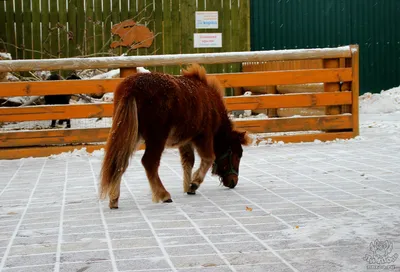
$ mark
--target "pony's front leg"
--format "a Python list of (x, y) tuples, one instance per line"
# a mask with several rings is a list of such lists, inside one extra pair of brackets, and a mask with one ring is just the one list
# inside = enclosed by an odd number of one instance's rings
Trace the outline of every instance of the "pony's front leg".
[(184, 192), (190, 194), (190, 186), (192, 175), (192, 170), (195, 162), (195, 158), (193, 146), (190, 144), (185, 144), (187, 145), (180, 146), (179, 149), (183, 171), (183, 186)]
[(200, 165), (193, 175), (192, 180), (188, 194), (195, 194), (196, 191), (204, 180), (206, 174), (212, 165), (213, 162), (215, 157), (214, 154), (212, 137), (210, 141), (207, 137), (205, 137), (200, 140), (195, 142), (196, 149), (201, 159)]
[(142, 158), (142, 163), (146, 171), (146, 173), (152, 192), (152, 201), (157, 203), (161, 201), (167, 203), (172, 202), (170, 194), (165, 188), (162, 183), (159, 176), (158, 171), (159, 166), (162, 153), (164, 149), (164, 144), (158, 143), (154, 144), (146, 140), (146, 147), (145, 152)]

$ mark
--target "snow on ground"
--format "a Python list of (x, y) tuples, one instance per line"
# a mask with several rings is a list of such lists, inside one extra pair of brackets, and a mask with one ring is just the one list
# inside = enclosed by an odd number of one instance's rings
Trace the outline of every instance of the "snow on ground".
[(366, 93), (360, 96), (360, 113), (390, 113), (400, 111), (400, 86), (385, 91), (381, 91), (381, 93), (371, 94), (373, 93)]
[[(182, 194), (182, 172), (177, 150), (171, 149), (164, 153), (160, 168), (160, 175), (174, 202), (170, 204), (155, 204), (151, 202), (151, 195), (145, 173), (140, 161), (143, 151), (139, 151), (133, 158), (122, 182), (119, 210), (109, 210), (107, 201), (98, 201), (98, 179), (104, 151), (97, 151), (89, 156), (84, 150), (43, 158), (0, 161), (0, 271), (263, 271), (302, 271), (306, 272), (335, 271), (400, 271), (400, 170), (400, 111), (360, 114), (360, 135), (357, 139), (297, 144), (274, 144), (246, 147), (241, 164), (239, 185), (233, 190), (220, 187), (218, 179), (208, 174), (196, 196)], [(379, 108), (379, 103), (387, 103), (387, 97), (369, 101), (374, 108)], [(195, 168), (200, 164), (197, 157)]]

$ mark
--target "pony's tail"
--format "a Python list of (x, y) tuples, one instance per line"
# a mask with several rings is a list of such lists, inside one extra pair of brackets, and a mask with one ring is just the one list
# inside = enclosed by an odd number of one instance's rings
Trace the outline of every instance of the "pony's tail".
[[(138, 133), (138, 117), (136, 99), (131, 95), (122, 95), (120, 99), (116, 100), (117, 97), (114, 97), (114, 112), (112, 125), (105, 149), (105, 155), (102, 166), (101, 173), (100, 194), (100, 198), (104, 199), (110, 190), (114, 191), (115, 186), (119, 186), (122, 176), (129, 164), (129, 160), (136, 148), (139, 140)], [(116, 94), (121, 90), (117, 89)]]
[(208, 85), (208, 86), (216, 91), (222, 96), (224, 96), (225, 92), (224, 88), (218, 79), (214, 76), (207, 76), (207, 74), (205, 68), (196, 63), (195, 63), (191, 65), (186, 69), (182, 70), (182, 75), (186, 77), (194, 77)]

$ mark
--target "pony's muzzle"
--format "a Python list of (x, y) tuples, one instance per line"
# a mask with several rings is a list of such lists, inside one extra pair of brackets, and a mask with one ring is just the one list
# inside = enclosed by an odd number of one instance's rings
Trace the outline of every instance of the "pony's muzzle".
[(235, 188), (238, 182), (238, 176), (236, 175), (232, 174), (227, 176), (226, 176), (223, 181), (224, 186), (227, 187), (231, 188), (231, 189)]

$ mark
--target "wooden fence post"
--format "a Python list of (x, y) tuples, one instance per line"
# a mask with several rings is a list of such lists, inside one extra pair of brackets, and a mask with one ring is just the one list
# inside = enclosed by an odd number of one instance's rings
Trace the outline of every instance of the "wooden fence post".
[(352, 104), (353, 128), (353, 136), (355, 137), (359, 135), (359, 46), (357, 45), (352, 45), (350, 46), (351, 50), (352, 59), (351, 57), (352, 64), (352, 68), (353, 76), (351, 87), (352, 95), (353, 99)]

